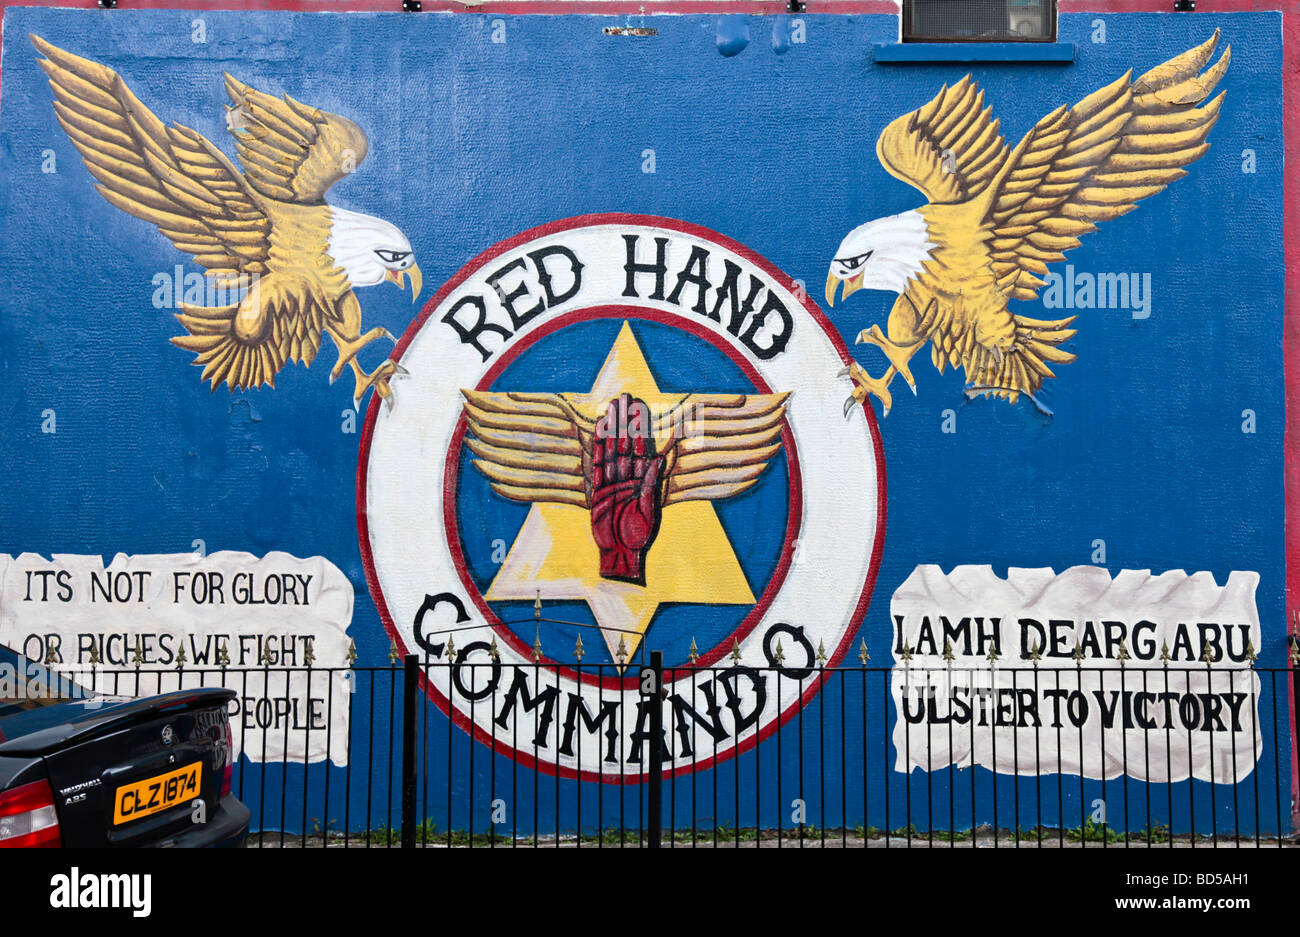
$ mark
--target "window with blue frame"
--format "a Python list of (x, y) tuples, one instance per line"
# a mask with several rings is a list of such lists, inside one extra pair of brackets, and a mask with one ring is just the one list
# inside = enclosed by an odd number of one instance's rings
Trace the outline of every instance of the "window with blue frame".
[(1053, 42), (1056, 34), (1056, 0), (904, 0), (902, 12), (902, 40), (908, 42)]

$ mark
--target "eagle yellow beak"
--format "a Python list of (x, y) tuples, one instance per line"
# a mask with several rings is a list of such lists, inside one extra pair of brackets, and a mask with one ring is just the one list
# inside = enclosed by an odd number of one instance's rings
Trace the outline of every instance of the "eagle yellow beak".
[(826, 284), (826, 298), (829, 306), (833, 307), (835, 303), (835, 295), (839, 286), (843, 283), (843, 290), (840, 297), (842, 301), (855, 292), (862, 288), (865, 271), (859, 273), (855, 276), (843, 281), (832, 272), (828, 272), (828, 278)]
[(406, 287), (406, 276), (410, 275), (412, 290), (412, 302), (417, 301), (422, 289), (422, 275), (418, 265), (413, 263), (410, 268), (403, 270), (388, 270), (385, 274), (385, 279), (391, 281), (402, 289)]

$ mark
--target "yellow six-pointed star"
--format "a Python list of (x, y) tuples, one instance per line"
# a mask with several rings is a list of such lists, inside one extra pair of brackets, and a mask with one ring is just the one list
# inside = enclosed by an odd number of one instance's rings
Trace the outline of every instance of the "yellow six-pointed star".
[[(463, 391), (470, 435), (465, 442), (477, 458), (474, 465), (488, 477), (496, 494), (532, 506), (486, 596), (489, 601), (549, 599), (586, 601), (614, 658), (621, 640), (629, 657), (640, 643), (661, 603), (747, 605), (756, 599), (711, 501), (735, 496), (755, 485), (780, 449), (787, 394), (666, 393), (661, 391), (629, 324), (625, 321), (590, 390), (563, 394)], [(593, 449), (601, 443), (601, 421), (613, 400), (624, 395), (644, 404), (650, 415), (651, 454), (664, 462), (645, 499), (659, 511), (645, 557), (642, 582), (601, 574), (601, 549), (593, 532), (592, 508), (599, 472), (593, 470)]]

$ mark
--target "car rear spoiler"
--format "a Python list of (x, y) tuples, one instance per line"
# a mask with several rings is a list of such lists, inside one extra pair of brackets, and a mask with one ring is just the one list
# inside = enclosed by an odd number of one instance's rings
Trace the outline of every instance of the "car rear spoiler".
[(180, 712), (217, 707), (225, 708), (237, 695), (235, 691), (220, 686), (177, 691), (124, 702), (107, 703), (102, 710), (87, 710), (85, 717), (46, 728), (0, 744), (0, 756), (39, 756), (69, 744), (129, 725)]

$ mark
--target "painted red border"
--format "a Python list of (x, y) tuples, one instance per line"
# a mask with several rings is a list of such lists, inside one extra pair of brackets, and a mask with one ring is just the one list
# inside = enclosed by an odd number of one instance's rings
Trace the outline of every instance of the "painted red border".
[[(1284, 453), (1286, 593), (1287, 617), (1283, 630), (1300, 636), (1289, 620), (1300, 602), (1300, 408), (1300, 369), (1292, 364), (1300, 361), (1300, 206), (1295, 185), (1284, 185), (1284, 247), (1286, 268), (1283, 342), (1285, 377), (1284, 399), (1286, 418)], [(594, 0), (488, 0), (474, 7), (449, 0), (423, 0), (425, 10), (508, 15), (541, 14), (600, 14), (616, 16), (704, 13), (785, 14), (783, 0), (613, 0), (607, 3)], [(1300, 165), (1300, 10), (1294, 0), (1199, 0), (1198, 13), (1249, 12), (1278, 12), (1282, 19), (1284, 158), (1289, 167)], [(217, 0), (122, 0), (130, 9), (271, 10), (347, 13), (397, 11), (400, 0)], [(1143, 12), (1196, 16), (1173, 13), (1171, 0), (1058, 0), (1059, 12), (1111, 14)], [(808, 14), (896, 14), (900, 6), (893, 0), (809, 0)], [(4, 14), (8, 7), (55, 7), (95, 9), (95, 0), (28, 0), (18, 3), (0, 1), (0, 38)], [(1300, 741), (1292, 730), (1291, 762), (1293, 801), (1293, 826), (1300, 826)], [(1288, 697), (1293, 728), (1297, 701), (1288, 680)]]
[[(789, 14), (787, 0), (627, 0), (485, 0), (481, 4), (468, 0), (422, 0), (422, 12), (460, 12), (472, 14), (525, 15), (579, 14), (584, 15), (637, 15), (722, 13), (771, 14)], [(402, 12), (400, 0), (120, 0), (120, 9), (189, 10), (248, 12), (253, 11), (327, 12)], [(899, 8), (896, 0), (831, 0), (819, 5), (814, 1), (815, 9), (805, 10), (806, 14), (896, 14)], [(27, 0), (2, 6), (97, 9), (96, 0)]]
[[(523, 352), (540, 340), (575, 322), (617, 318), (655, 322), (675, 327), (706, 341), (725, 353), (762, 395), (773, 392), (754, 367), (734, 349), (723, 344), (709, 329), (685, 316), (627, 304), (607, 304), (571, 310), (547, 321), (511, 347), (489, 368), (476, 389), (488, 390), (503, 370)], [(796, 442), (787, 421), (781, 435), (789, 469), (789, 491), (786, 529), (776, 569), (758, 601), (736, 629), (700, 658), (696, 666), (709, 667), (726, 656), (734, 640), (743, 641), (760, 621), (784, 583), (791, 565), (802, 520), (802, 477)], [(533, 649), (497, 617), (473, 581), (461, 547), (455, 500), (460, 456), (467, 425), (463, 412), (457, 424), (444, 462), (443, 527), (460, 581), (489, 625), (511, 647), (527, 659)], [(592, 686), (619, 690), (635, 688), (637, 676), (603, 678), (596, 673), (576, 671), (568, 665), (543, 657), (539, 664)], [(667, 682), (689, 678), (687, 671)]]
[[(455, 289), (479, 269), (510, 250), (541, 237), (577, 228), (607, 225), (628, 225), (661, 228), (708, 240), (744, 258), (777, 282), (790, 283), (791, 278), (746, 246), (708, 228), (670, 218), (624, 213), (599, 213), (559, 220), (522, 232), (485, 250), (449, 279), (425, 305), (398, 342), (391, 357), (398, 361), (441, 302)], [(360, 441), (357, 480), (357, 521), (358, 539), (369, 590), (384, 627), (402, 654), (409, 653), (396, 628), (379, 586), (370, 550), (366, 493), (366, 469), (380, 404), (372, 396)], [(548, 775), (622, 785), (642, 782), (646, 775), (607, 776), (597, 772), (579, 771), (537, 759), (525, 751), (517, 751), (501, 743), (457, 709), (421, 674), (422, 685), (433, 702), (471, 737), (527, 767)], [(862, 407), (875, 449), (878, 484), (877, 523), (868, 574), (849, 624), (862, 621), (870, 603), (879, 570), (885, 532), (887, 491), (882, 440), (872, 406), (865, 402)], [(810, 677), (804, 692), (764, 728), (716, 756), (719, 763), (740, 755), (777, 731), (819, 692), (825, 676)], [(803, 307), (829, 338), (844, 364), (852, 360), (837, 330), (811, 298), (805, 294)], [(839, 644), (832, 650), (827, 666), (834, 667), (843, 659), (859, 629), (849, 626)], [(674, 767), (665, 774), (670, 777), (696, 770), (695, 764)]]

